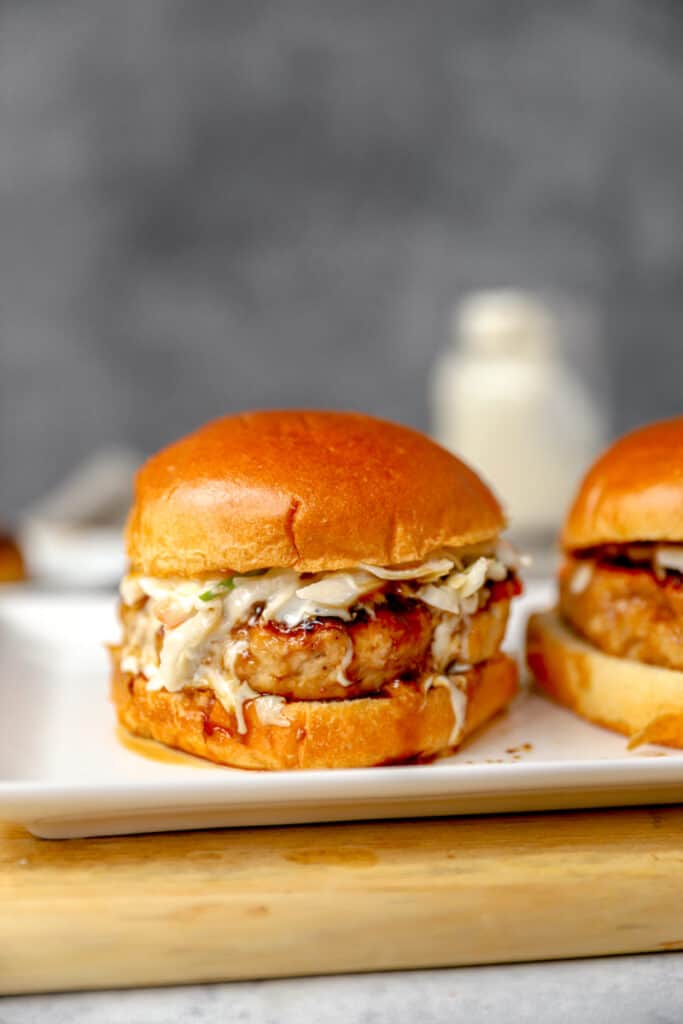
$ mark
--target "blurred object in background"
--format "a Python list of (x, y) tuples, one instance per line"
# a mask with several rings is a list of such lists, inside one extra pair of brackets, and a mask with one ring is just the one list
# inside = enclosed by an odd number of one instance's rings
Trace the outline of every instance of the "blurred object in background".
[[(606, 440), (608, 420), (607, 401), (602, 387), (597, 394), (582, 375), (588, 359), (595, 363), (600, 354), (594, 332), (590, 335), (580, 308), (565, 300), (554, 316), (553, 305), (532, 294), (512, 291), (483, 291), (465, 298), (453, 314), (452, 345), (435, 363), (432, 386), (434, 430), (438, 440), (481, 469), (505, 501), (513, 539), (537, 556), (553, 546), (554, 535), (582, 474)], [(599, 375), (591, 373), (593, 385)]]
[(181, 4), (176, 0), (6, 0), (0, 6), (0, 217), (0, 479), (4, 515), (10, 523), (92, 452), (117, 441), (147, 452), (221, 414), (251, 407), (300, 406), (362, 409), (424, 429), (428, 424), (426, 376), (437, 353), (453, 297), (500, 283), (531, 291), (556, 285), (600, 311), (615, 394), (613, 433), (681, 411), (683, 295), (683, 4), (665, 0), (619, 3), (511, 2), (322, 3), (305, 0)]
[(123, 536), (126, 514), (131, 502), (133, 476), (143, 457), (127, 448), (113, 447), (96, 452), (46, 496), (29, 508), (21, 524), (21, 539), (31, 574), (37, 581), (59, 587), (80, 586), (87, 587), (113, 585), (125, 571), (125, 556)]
[(26, 575), (23, 557), (15, 539), (9, 534), (0, 531), (0, 584), (22, 582)]

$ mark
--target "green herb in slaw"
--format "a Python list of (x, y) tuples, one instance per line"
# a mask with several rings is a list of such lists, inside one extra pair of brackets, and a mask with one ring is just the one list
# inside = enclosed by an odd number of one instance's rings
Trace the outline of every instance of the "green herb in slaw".
[(265, 574), (266, 570), (255, 570), (249, 572), (243, 573), (238, 576), (229, 577), (218, 582), (214, 587), (200, 594), (199, 599), (205, 602), (217, 599), (235, 588), (235, 580), (240, 578), (257, 576)]

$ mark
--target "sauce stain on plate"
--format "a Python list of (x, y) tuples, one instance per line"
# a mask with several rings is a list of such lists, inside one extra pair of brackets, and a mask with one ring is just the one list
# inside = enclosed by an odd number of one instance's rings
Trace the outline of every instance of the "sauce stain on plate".
[(175, 749), (167, 747), (154, 740), (139, 737), (129, 733), (122, 725), (117, 725), (115, 731), (118, 742), (125, 748), (135, 754), (161, 763), (182, 765), (205, 769), (215, 769), (221, 766)]

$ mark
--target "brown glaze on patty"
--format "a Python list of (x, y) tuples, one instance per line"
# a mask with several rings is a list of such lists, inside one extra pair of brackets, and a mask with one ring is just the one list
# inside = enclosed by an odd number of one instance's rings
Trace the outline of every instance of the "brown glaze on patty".
[[(318, 620), (305, 628), (283, 629), (274, 623), (256, 623), (238, 630), (236, 635), (248, 641), (249, 651), (236, 659), (235, 667), (238, 677), (257, 691), (300, 700), (341, 699), (376, 692), (393, 680), (413, 677), (431, 667), (431, 646), (435, 627), (444, 616), (433, 612), (422, 602), (406, 602), (400, 610), (380, 606), (373, 617), (362, 614), (349, 624), (333, 619)], [(479, 611), (453, 635), (447, 646), (447, 663), (454, 661), (477, 663), (494, 655), (503, 640), (510, 602), (500, 600)], [(351, 658), (341, 677), (341, 671), (350, 654)], [(346, 686), (339, 678), (349, 680)]]

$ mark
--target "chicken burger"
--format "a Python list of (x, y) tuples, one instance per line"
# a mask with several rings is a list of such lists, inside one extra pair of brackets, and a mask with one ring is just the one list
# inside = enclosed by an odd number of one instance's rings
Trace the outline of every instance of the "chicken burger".
[(152, 457), (139, 472), (126, 534), (130, 569), (121, 586), (122, 642), (113, 651), (113, 698), (121, 724), (131, 732), (222, 764), (258, 770), (364, 766), (393, 763), (447, 752), (508, 703), (518, 687), (515, 662), (501, 651), (511, 599), (520, 591), (513, 553), (499, 537), (505, 521), (497, 500), (473, 471), (438, 445), (411, 429), (355, 413), (274, 411), (238, 415), (216, 420)]
[(527, 661), (540, 686), (560, 702), (590, 720), (630, 736), (632, 746), (646, 741), (683, 748), (683, 421), (683, 417), (642, 427), (618, 441), (592, 466), (575, 499), (562, 535), (564, 556), (559, 575), (559, 605), (554, 612), (532, 616), (527, 635)]

